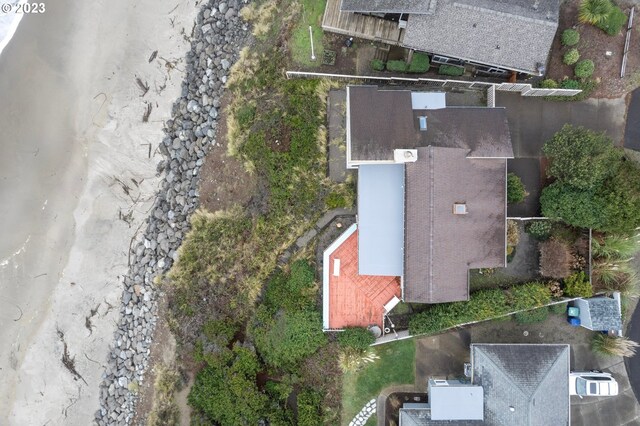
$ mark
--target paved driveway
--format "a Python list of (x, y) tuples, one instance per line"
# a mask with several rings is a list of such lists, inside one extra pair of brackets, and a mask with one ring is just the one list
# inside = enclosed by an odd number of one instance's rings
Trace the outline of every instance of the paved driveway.
[(497, 91), (496, 96), (496, 106), (506, 107), (514, 150), (515, 158), (535, 158), (541, 156), (541, 150), (543, 143), (567, 123), (579, 126), (583, 126), (598, 131), (604, 131), (617, 143), (621, 144), (624, 136), (626, 106), (624, 97), (616, 99), (592, 99), (576, 102), (566, 102), (546, 101), (537, 97), (523, 97), (518, 94)]
[(636, 150), (640, 150), (640, 89), (637, 89), (632, 92), (629, 106), (627, 114), (627, 119), (624, 144), (625, 148), (628, 148)]

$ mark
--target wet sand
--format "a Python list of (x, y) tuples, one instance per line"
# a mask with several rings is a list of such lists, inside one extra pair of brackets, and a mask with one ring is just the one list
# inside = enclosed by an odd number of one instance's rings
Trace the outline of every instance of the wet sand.
[[(90, 424), (98, 404), (98, 387), (118, 314), (122, 275), (127, 272), (129, 243), (146, 216), (157, 188), (156, 164), (162, 157), (155, 151), (162, 139), (162, 121), (169, 118), (171, 103), (179, 96), (183, 58), (188, 46), (180, 32), (190, 33), (196, 11), (195, 2), (159, 0), (92, 2), (64, 0), (48, 4), (44, 15), (25, 16), (11, 42), (0, 55), (0, 216), (2, 227), (0, 242), (0, 398), (1, 424)], [(61, 362), (66, 342), (67, 354), (75, 359), (76, 377)], [(136, 80), (137, 76), (150, 87), (144, 98)], [(148, 103), (153, 107), (148, 123), (141, 122)], [(157, 49), (157, 57), (149, 63), (150, 54)]]

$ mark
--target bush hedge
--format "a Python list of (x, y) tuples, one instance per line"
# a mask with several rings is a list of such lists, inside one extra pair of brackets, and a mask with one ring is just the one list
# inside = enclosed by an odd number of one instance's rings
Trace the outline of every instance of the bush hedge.
[(565, 294), (570, 297), (591, 297), (593, 294), (593, 290), (591, 285), (584, 271), (580, 271), (573, 274), (568, 277), (564, 279), (565, 290)]
[(538, 241), (544, 241), (548, 239), (551, 235), (552, 225), (551, 221), (547, 220), (536, 220), (528, 223), (525, 227), (525, 231)]
[(610, 11), (604, 21), (596, 26), (604, 31), (609, 35), (612, 36), (619, 34), (627, 20), (627, 15), (617, 6), (613, 5)]
[(408, 73), (424, 73), (428, 71), (430, 67), (429, 56), (428, 58), (427, 54), (417, 52), (413, 54), (411, 63), (408, 66)]
[(581, 83), (576, 80), (570, 79), (566, 79), (561, 82), (561, 87), (564, 89), (581, 89)]
[(407, 63), (401, 60), (392, 60), (387, 62), (386, 67), (388, 71), (397, 72), (406, 72), (407, 70)]
[(466, 70), (462, 67), (452, 65), (443, 64), (439, 66), (438, 72), (440, 75), (457, 76), (462, 76)]
[(545, 321), (548, 317), (549, 312), (549, 308), (545, 307), (535, 309), (516, 313), (514, 316), (515, 321), (519, 324), (530, 324)]
[(563, 57), (563, 62), (567, 65), (572, 65), (579, 61), (580, 56), (579, 52), (576, 48), (572, 48), (565, 53)]
[(545, 79), (540, 83), (540, 87), (543, 88), (549, 88), (551, 89), (556, 88), (558, 87), (558, 83), (555, 80), (551, 79)]
[(561, 315), (566, 314), (567, 312), (567, 304), (565, 303), (560, 303), (549, 306), (549, 309), (552, 314)]
[(573, 29), (567, 29), (563, 31), (561, 38), (562, 45), (567, 46), (572, 46), (576, 45), (579, 41), (580, 40), (580, 36), (579, 32)]
[(367, 328), (354, 327), (352, 328), (347, 328), (338, 334), (337, 339), (340, 346), (351, 348), (362, 351), (366, 350), (369, 346), (375, 342), (375, 337)]
[(523, 202), (525, 198), (529, 195), (525, 188), (523, 183), (519, 176), (514, 173), (508, 173), (507, 178), (507, 202), (510, 204), (515, 204)]
[(383, 71), (385, 68), (385, 64), (382, 60), (376, 59), (375, 59), (371, 61), (370, 65), (373, 70), (379, 71)]
[(433, 305), (412, 317), (409, 324), (409, 330), (412, 335), (434, 333), (466, 323), (485, 320), (504, 315), (516, 311), (538, 307), (548, 304), (551, 300), (551, 293), (546, 283), (534, 282), (527, 284), (515, 286), (506, 290), (496, 289), (480, 290), (472, 294), (470, 300), (466, 302), (456, 302)]
[(595, 70), (595, 66), (592, 60), (584, 60), (577, 63), (574, 70), (576, 77), (581, 78), (587, 78), (591, 76)]

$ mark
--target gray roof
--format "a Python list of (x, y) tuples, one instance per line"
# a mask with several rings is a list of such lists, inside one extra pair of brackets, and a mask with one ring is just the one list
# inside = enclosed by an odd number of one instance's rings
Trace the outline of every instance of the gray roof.
[(568, 380), (570, 351), (568, 345), (553, 344), (549, 345), (527, 344), (472, 344), (473, 383), (483, 386), (485, 395), (485, 421), (487, 425), (554, 426), (568, 426), (570, 421), (570, 405)]
[(537, 74), (537, 63), (546, 64), (550, 49), (558, 26), (559, 0), (439, 0), (434, 14), (425, 15), (411, 14), (408, 19), (406, 31), (403, 41), (404, 46), (428, 52), (530, 73)]
[(437, 4), (437, 0), (342, 0), (340, 9), (344, 11), (355, 12), (397, 13), (406, 13), (423, 14), (432, 13)]
[[(405, 164), (405, 228), (404, 301), (411, 303), (437, 303), (468, 300), (468, 268), (505, 267), (506, 175), (506, 159), (467, 159), (468, 150), (463, 148), (424, 147), (419, 149), (417, 162)], [(453, 203), (466, 203), (468, 213), (461, 215), (453, 214)]]
[(429, 399), (431, 406), (431, 420), (483, 420), (484, 407), (483, 406), (483, 389), (481, 386), (467, 385), (459, 385), (451, 384), (442, 386), (432, 385), (430, 381), (429, 392)]
[(621, 314), (618, 302), (615, 299), (607, 297), (599, 297), (586, 299), (589, 309), (591, 320), (591, 329), (594, 330), (599, 331), (620, 330), (622, 327)]
[[(429, 146), (465, 148), (471, 157), (489, 157), (512, 158), (513, 153), (505, 108), (467, 107), (452, 107), (424, 110), (412, 110), (412, 92), (405, 90), (380, 90), (375, 86), (348, 86), (350, 145), (349, 161), (392, 161), (394, 149), (410, 149)], [(420, 131), (419, 124), (419, 116), (427, 116), (427, 131)]]
[(358, 259), (360, 275), (402, 276), (403, 270), (404, 224), (404, 167), (401, 163), (387, 165), (360, 165), (358, 172)]

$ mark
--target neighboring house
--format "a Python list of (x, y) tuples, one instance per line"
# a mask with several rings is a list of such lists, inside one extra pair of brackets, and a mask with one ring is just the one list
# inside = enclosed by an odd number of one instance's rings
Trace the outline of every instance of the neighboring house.
[(406, 404), (399, 410), (399, 426), (432, 426), (445, 425), (456, 426), (479, 425), (502, 426), (568, 426), (570, 422), (570, 404), (569, 387), (570, 353), (569, 345), (561, 344), (471, 344), (472, 373), (470, 383), (466, 384), (456, 380), (429, 380), (429, 404)]
[[(326, 330), (366, 324), (354, 312), (347, 315), (335, 314), (340, 305), (373, 313), (367, 317), (381, 318), (372, 324), (382, 326), (382, 318), (389, 308), (380, 311), (380, 298), (401, 299), (409, 303), (438, 303), (469, 300), (468, 269), (506, 267), (506, 160), (514, 156), (504, 108), (468, 107), (446, 107), (445, 93), (380, 90), (374, 86), (348, 86), (346, 101), (346, 167), (358, 169), (358, 208), (357, 225), (342, 236), (341, 240), (353, 248), (346, 250), (336, 243), (325, 251), (323, 293)], [(331, 321), (340, 316), (344, 321)]]
[(511, 71), (542, 76), (558, 25), (559, 15), (559, 0), (332, 0), (328, 0), (323, 22), (324, 30), (406, 47), (432, 54), (432, 62), (460, 65), (467, 63), (474, 65), (477, 72), (488, 74), (504, 74)]
[(619, 292), (614, 292), (613, 297), (596, 297), (585, 299), (577, 299), (572, 304), (580, 309), (579, 317), (580, 319), (580, 325), (590, 330), (611, 332), (622, 336), (621, 300)]

